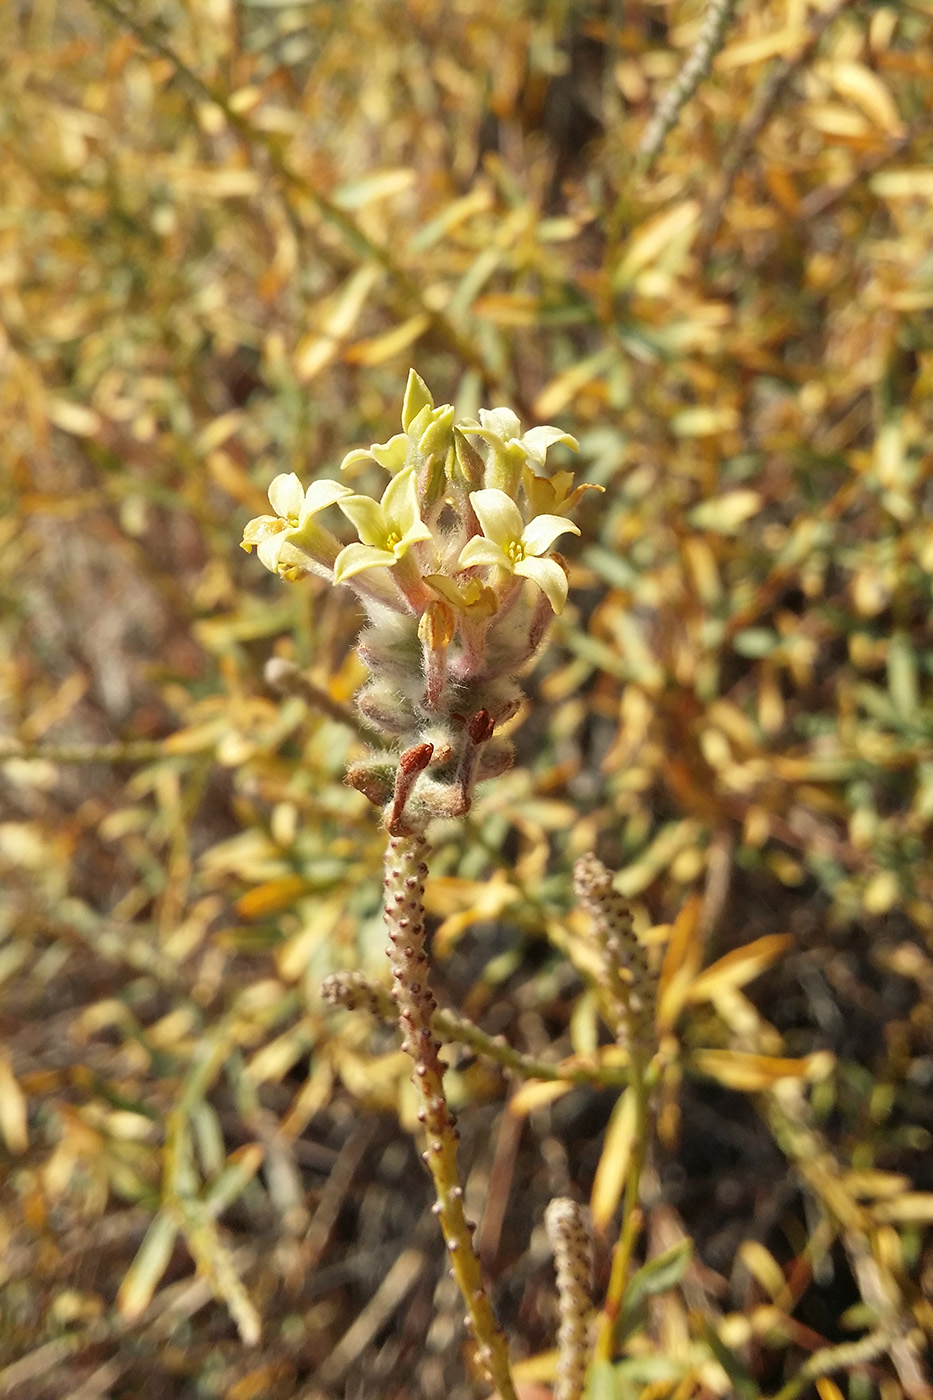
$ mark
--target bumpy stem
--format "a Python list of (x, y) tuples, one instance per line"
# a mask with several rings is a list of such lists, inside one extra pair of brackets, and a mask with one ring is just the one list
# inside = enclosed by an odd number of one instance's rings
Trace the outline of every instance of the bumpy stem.
[(440, 1047), (431, 1027), (436, 1005), (428, 983), (429, 961), (425, 946), (423, 898), (429, 848), (421, 834), (391, 835), (387, 844), (385, 872), (385, 916), (389, 940), (388, 952), (393, 979), (392, 994), (398, 1009), (404, 1047), (414, 1062), (413, 1080), (422, 1101), (419, 1116), (427, 1136), (427, 1147), (422, 1155), (434, 1181), (437, 1198), (435, 1207), (451, 1259), (452, 1271), (464, 1299), (480, 1359), (497, 1389), (499, 1400), (518, 1400), (511, 1377), (506, 1340), (492, 1311), (472, 1241), (472, 1227), (465, 1217), (456, 1157), (458, 1130), (445, 1098)]
[(554, 1254), (559, 1302), (558, 1367), (554, 1390), (554, 1400), (580, 1400), (584, 1390), (589, 1351), (590, 1292), (592, 1265), (592, 1240), (588, 1221), (582, 1208), (569, 1198), (557, 1198), (551, 1201), (545, 1216), (545, 1226)]

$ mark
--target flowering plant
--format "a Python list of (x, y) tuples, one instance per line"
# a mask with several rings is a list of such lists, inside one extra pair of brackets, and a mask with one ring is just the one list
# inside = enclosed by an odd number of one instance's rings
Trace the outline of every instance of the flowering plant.
[[(366, 722), (403, 748), (398, 765), (373, 756), (352, 766), (348, 780), (386, 810), (387, 829), (395, 835), (421, 830), (432, 815), (460, 815), (470, 808), (475, 782), (503, 771), (511, 761), (511, 744), (496, 731), (519, 710), (522, 694), (515, 678), (541, 644), (549, 619), (564, 608), (568, 591), (567, 566), (552, 547), (562, 535), (580, 533), (566, 514), (586, 488), (571, 490), (572, 472), (541, 476), (549, 447), (558, 442), (577, 450), (576, 440), (556, 427), (540, 426), (521, 434), (519, 419), (507, 407), (480, 411), (479, 419), (456, 422), (452, 405), (436, 405), (424, 381), (412, 369), (403, 402), (402, 431), (387, 442), (349, 452), (341, 466), (346, 472), (365, 459), (374, 461), (390, 475), (380, 502), (329, 479), (316, 481), (304, 492), (295, 474), (275, 478), (268, 494), (276, 514), (249, 521), (242, 542), (246, 551), (256, 547), (262, 564), (290, 580), (314, 573), (354, 590), (368, 615), (359, 646), (371, 678), (356, 700)], [(316, 518), (334, 505), (356, 530), (357, 538), (344, 544)]]

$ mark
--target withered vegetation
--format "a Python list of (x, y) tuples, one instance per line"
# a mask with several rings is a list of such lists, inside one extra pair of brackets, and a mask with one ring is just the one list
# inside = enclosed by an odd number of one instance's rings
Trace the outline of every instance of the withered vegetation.
[[(390, 1026), (322, 1001), (321, 982), (342, 967), (385, 982), (379, 884), (384, 833), (343, 775), (365, 745), (349, 703), (361, 679), (353, 600), (316, 582), (285, 588), (236, 548), (276, 472), (331, 473), (347, 450), (393, 432), (409, 363), (462, 412), (508, 403), (527, 425), (554, 420), (581, 439), (580, 478), (603, 485), (578, 510), (569, 603), (534, 674), (514, 769), (486, 786), (466, 826), (439, 826), (427, 899), (477, 1244), (523, 1384), (551, 1382), (559, 1316), (542, 1219), (554, 1196), (590, 1202), (597, 1228), (596, 1299), (605, 1288), (638, 1121), (601, 1013), (571, 868), (591, 850), (612, 870), (663, 981), (655, 1018), (661, 1057), (631, 1268), (660, 1258), (628, 1295), (615, 1368), (603, 1371), (592, 1400), (930, 1396), (933, 1018), (933, 13), (927, 0), (711, 0), (547, 0), (16, 0), (0, 8), (0, 706), (0, 1313), (0, 1394), (15, 1400), (467, 1399), (480, 1395), (417, 1153), (407, 1063)], [(317, 690), (277, 696), (262, 681), (270, 657), (303, 666)], [(519, 1052), (510, 1056), (456, 1020), (463, 1015)]]

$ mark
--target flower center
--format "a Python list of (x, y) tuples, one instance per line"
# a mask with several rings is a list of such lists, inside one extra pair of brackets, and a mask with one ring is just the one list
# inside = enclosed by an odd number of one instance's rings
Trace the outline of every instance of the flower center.
[(395, 547), (401, 542), (401, 534), (397, 531), (393, 530), (386, 536), (385, 547), (387, 551), (394, 551)]
[(525, 547), (521, 540), (511, 540), (504, 551), (513, 565), (523, 561), (525, 558)]

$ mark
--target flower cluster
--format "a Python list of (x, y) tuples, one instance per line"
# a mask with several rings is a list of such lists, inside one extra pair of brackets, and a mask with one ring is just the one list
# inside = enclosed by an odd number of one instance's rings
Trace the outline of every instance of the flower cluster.
[[(590, 486), (574, 486), (571, 471), (539, 476), (549, 447), (560, 441), (576, 451), (576, 440), (553, 426), (535, 427), (522, 435), (518, 417), (507, 408), (480, 411), (479, 419), (456, 422), (452, 405), (437, 406), (422, 379), (411, 371), (403, 405), (402, 431), (387, 442), (348, 453), (341, 470), (371, 459), (389, 474), (380, 501), (331, 480), (316, 481), (305, 491), (294, 473), (276, 476), (268, 492), (274, 515), (254, 519), (245, 527), (243, 549), (256, 548), (263, 565), (291, 581), (313, 573), (354, 590), (369, 617), (359, 646), (372, 678), (356, 701), (366, 721), (405, 748), (400, 759), (371, 758), (351, 769), (350, 780), (380, 806), (387, 802), (389, 830), (415, 829), (434, 813), (458, 814), (469, 809), (475, 782), (507, 768), (512, 749), (494, 730), (517, 712), (522, 698), (515, 677), (536, 652), (551, 616), (562, 611), (569, 590), (565, 565), (552, 548), (561, 535), (580, 532), (566, 515)], [(334, 505), (355, 528), (357, 538), (345, 545), (317, 517)]]

